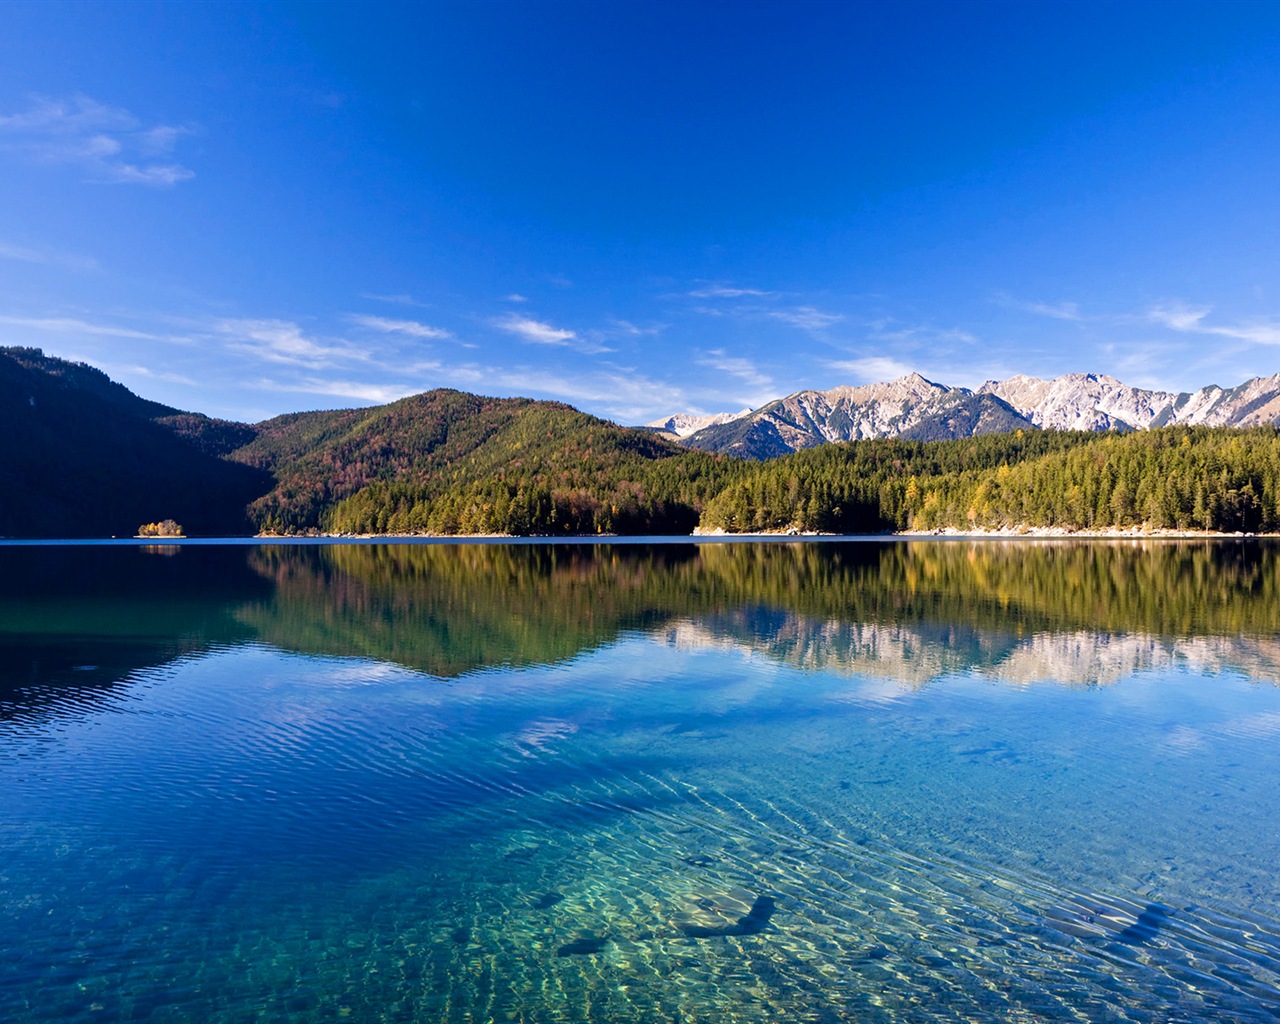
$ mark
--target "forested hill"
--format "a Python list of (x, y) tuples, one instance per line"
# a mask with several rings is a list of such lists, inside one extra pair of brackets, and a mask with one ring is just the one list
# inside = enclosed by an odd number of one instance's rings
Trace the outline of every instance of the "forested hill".
[(256, 439), (231, 457), (275, 473), (276, 487), (251, 505), (250, 516), (263, 530), (286, 531), (314, 528), (342, 532), (508, 532), (512, 533), (689, 532), (698, 522), (692, 498), (706, 490), (697, 480), (715, 476), (725, 458), (688, 452), (644, 430), (620, 427), (556, 402), (486, 398), (450, 390), (436, 390), (368, 410), (286, 415), (259, 425)]
[(47, 357), (35, 349), (0, 349), (0, 535), (32, 537), (132, 535), (141, 524), (172, 517), (191, 535), (307, 532), (556, 535), (579, 534), (685, 534), (693, 530), (866, 532), (1051, 526), (1068, 530), (1134, 527), (1234, 531), (1280, 531), (1280, 432), (1275, 428), (1169, 427), (1128, 434), (1022, 429), (948, 441), (869, 440), (825, 445), (761, 462), (677, 447), (651, 432), (617, 426), (559, 403), (492, 398), (439, 389), (374, 408), (291, 414), (254, 425), (217, 420), (140, 399), (95, 368)]
[(0, 348), (0, 536), (69, 537), (132, 535), (140, 524), (171, 516), (194, 534), (242, 534), (251, 530), (245, 506), (270, 486), (270, 474), (218, 457), (248, 441), (254, 429), (177, 410), (139, 398), (95, 368), (45, 356), (38, 348)]

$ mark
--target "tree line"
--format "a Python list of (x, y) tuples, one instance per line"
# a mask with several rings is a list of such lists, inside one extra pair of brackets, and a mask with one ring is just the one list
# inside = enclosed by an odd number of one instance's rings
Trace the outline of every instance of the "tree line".
[(848, 533), (1053, 527), (1070, 531), (1137, 527), (1232, 532), (1280, 531), (1280, 431), (1275, 427), (1240, 429), (1179, 426), (1125, 434), (1026, 430), (949, 441), (919, 442), (884, 439), (825, 445), (763, 462), (644, 447), (626, 431), (539, 434), (540, 425), (523, 432), (524, 443), (511, 441), (424, 481), (376, 481), (331, 506), (317, 525), (329, 532), (536, 535), (689, 533), (694, 527), (729, 532), (794, 531)]

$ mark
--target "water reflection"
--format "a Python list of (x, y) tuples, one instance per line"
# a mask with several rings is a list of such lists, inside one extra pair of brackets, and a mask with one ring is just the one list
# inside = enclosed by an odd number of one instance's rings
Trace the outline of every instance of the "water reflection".
[(917, 687), (948, 674), (971, 672), (1008, 683), (1106, 684), (1138, 672), (1180, 666), (1211, 672), (1229, 669), (1266, 682), (1280, 677), (1280, 549), (1272, 543), (1068, 542), (831, 542), (827, 543), (662, 545), (502, 545), (407, 544), (169, 548), (0, 548), (0, 686), (4, 706), (71, 700), (109, 688), (136, 670), (209, 649), (255, 641), (304, 654), (366, 657), (450, 679), (488, 668), (561, 663), (639, 632), (683, 648), (733, 646), (805, 669), (879, 676)]

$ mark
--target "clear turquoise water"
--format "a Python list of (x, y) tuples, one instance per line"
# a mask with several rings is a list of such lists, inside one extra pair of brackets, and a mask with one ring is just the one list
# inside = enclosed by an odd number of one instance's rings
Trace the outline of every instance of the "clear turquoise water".
[[(1280, 1018), (1280, 760), (1273, 551), (1130, 549), (1095, 557), (974, 547), (931, 553), (898, 545), (759, 547), (737, 549), (395, 549), (0, 549), (0, 942), (0, 1019), (8, 1021), (1260, 1021)], [(1173, 587), (1194, 587), (1186, 630), (1159, 626), (1186, 595), (1121, 596), (1156, 560)], [(763, 895), (774, 902), (761, 927), (737, 928)]]

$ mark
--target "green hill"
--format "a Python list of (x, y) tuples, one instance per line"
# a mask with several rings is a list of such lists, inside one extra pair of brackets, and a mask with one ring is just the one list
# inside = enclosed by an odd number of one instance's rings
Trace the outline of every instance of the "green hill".
[[(690, 532), (697, 523), (701, 505), (728, 460), (684, 450), (644, 430), (620, 427), (559, 403), (487, 398), (439, 389), (365, 412), (352, 422), (265, 423), (258, 440), (235, 456), (276, 458), (277, 489), (253, 505), (252, 513), (265, 529), (318, 527), (335, 532), (535, 533)], [(292, 439), (296, 431), (323, 433), (325, 438), (296, 460), (280, 452), (298, 450)]]

